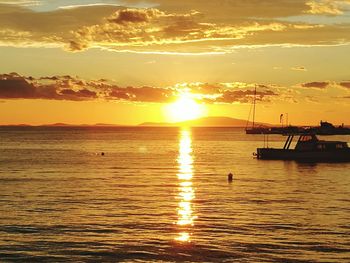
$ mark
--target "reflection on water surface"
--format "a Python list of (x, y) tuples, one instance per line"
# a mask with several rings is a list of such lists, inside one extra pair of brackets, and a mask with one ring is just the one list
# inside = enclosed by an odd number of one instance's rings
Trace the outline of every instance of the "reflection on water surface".
[(174, 240), (185, 242), (189, 242), (191, 234), (191, 226), (193, 226), (195, 217), (193, 214), (192, 201), (195, 197), (195, 193), (192, 186), (193, 168), (192, 146), (191, 132), (188, 130), (182, 130), (180, 134), (179, 149), (179, 155), (177, 160), (179, 169), (177, 176), (178, 178), (178, 185), (179, 193), (177, 198), (179, 199), (178, 209), (178, 217), (177, 224), (179, 227), (179, 231), (178, 235)]

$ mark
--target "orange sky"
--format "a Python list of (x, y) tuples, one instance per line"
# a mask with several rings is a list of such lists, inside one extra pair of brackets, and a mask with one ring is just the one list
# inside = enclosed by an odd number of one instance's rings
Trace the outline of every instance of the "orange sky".
[[(135, 124), (148, 121), (159, 122), (176, 121), (166, 108), (185, 92), (192, 94), (191, 98), (202, 109), (199, 115), (224, 116), (247, 119), (255, 86), (258, 90), (256, 119), (261, 122), (278, 123), (280, 114), (288, 113), (291, 124), (306, 124), (315, 125), (322, 119), (338, 124), (350, 124), (350, 78), (349, 74), (350, 62), (350, 0), (331, 1), (323, 0), (205, 1), (154, 0), (150, 1), (126, 0), (26, 1), (0, 0), (0, 124), (16, 124), (21, 123), (38, 124), (62, 122), (76, 124), (112, 123), (121, 124)], [(182, 115), (194, 117), (195, 106), (190, 103), (181, 107)]]

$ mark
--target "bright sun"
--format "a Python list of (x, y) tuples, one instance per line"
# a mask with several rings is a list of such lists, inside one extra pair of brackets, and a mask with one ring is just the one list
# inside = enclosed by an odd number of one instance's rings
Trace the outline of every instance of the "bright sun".
[(178, 98), (174, 103), (166, 105), (165, 107), (165, 111), (168, 119), (173, 122), (178, 122), (195, 119), (200, 117), (204, 115), (205, 113), (205, 109), (204, 105), (199, 104), (193, 99), (193, 95), (189, 93), (181, 93)]

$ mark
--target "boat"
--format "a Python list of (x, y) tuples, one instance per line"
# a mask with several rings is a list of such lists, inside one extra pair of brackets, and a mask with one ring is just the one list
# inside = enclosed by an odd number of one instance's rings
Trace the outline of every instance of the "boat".
[(350, 135), (350, 128), (343, 125), (337, 127), (335, 126), (331, 123), (323, 121), (320, 121), (320, 126), (311, 127), (311, 126), (306, 127), (300, 126), (291, 126), (291, 125), (283, 127), (272, 127), (265, 133), (272, 134), (283, 134), (281, 135), (288, 133), (313, 133), (317, 135)]
[(268, 133), (268, 129), (265, 127), (253, 127), (251, 128), (246, 128), (246, 134), (264, 134)]
[[(257, 152), (255, 154), (257, 159), (266, 160), (293, 160), (309, 162), (329, 162), (346, 161), (350, 161), (350, 149), (348, 146), (347, 142), (337, 141), (327, 141), (318, 139), (315, 134), (305, 133), (297, 134), (289, 134), (283, 148), (270, 148), (266, 147), (262, 148), (257, 148)], [(294, 149), (290, 149), (291, 144), (295, 136), (300, 136), (296, 144)]]
[(267, 133), (269, 129), (260, 125), (261, 126), (256, 126), (255, 123), (255, 118), (256, 100), (256, 93), (257, 95), (256, 85), (255, 87), (253, 101), (253, 112), (252, 125), (253, 126), (249, 127), (250, 111), (249, 114), (245, 130), (246, 132), (246, 134), (263, 134)]
[(350, 128), (344, 126), (344, 124), (338, 127), (335, 126), (331, 123), (324, 121), (321, 120), (320, 122), (320, 126), (310, 128), (310, 131), (320, 135), (350, 135)]

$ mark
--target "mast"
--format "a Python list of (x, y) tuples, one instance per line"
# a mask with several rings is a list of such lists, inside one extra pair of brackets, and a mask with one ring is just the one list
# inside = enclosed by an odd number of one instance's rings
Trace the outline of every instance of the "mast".
[(255, 124), (255, 114), (256, 100), (256, 84), (255, 86), (254, 94), (253, 107), (253, 119), (252, 128), (254, 128)]

